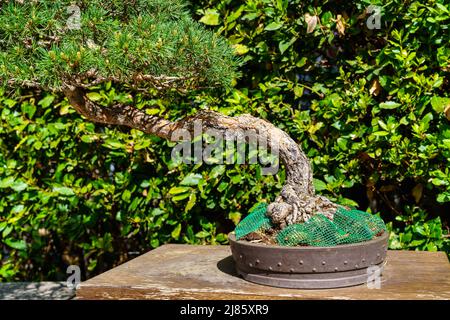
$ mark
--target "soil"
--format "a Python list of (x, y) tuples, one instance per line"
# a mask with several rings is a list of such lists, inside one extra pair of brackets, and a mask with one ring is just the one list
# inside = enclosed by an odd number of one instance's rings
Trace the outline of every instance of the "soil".
[(250, 233), (244, 237), (241, 239), (252, 243), (260, 243), (268, 245), (277, 245), (277, 243), (274, 238), (275, 230), (271, 229), (266, 232), (267, 233), (259, 232), (254, 232)]

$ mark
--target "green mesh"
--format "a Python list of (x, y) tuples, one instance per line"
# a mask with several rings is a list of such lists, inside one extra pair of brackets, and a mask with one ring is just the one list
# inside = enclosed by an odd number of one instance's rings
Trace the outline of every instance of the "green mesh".
[(341, 236), (340, 232), (334, 223), (322, 214), (316, 214), (307, 221), (308, 222), (290, 225), (279, 232), (276, 238), (278, 244), (285, 246), (294, 246), (298, 245), (313, 246), (334, 246), (338, 244)]
[(272, 227), (271, 221), (266, 215), (267, 207), (267, 203), (259, 203), (255, 208), (250, 211), (248, 216), (247, 216), (236, 226), (235, 231), (236, 239), (238, 240), (250, 233), (258, 231), (263, 231), (268, 229)]
[(386, 228), (384, 222), (378, 217), (369, 213), (357, 210), (346, 210), (340, 207), (335, 215), (333, 221), (337, 228), (343, 232), (343, 234), (339, 242), (341, 244), (355, 243), (369, 240), (374, 238), (378, 234), (387, 229)]
[[(307, 221), (308, 222), (290, 225), (279, 232), (276, 237), (277, 243), (284, 246), (315, 246), (328, 247), (343, 244), (357, 243), (370, 240), (384, 232), (386, 229), (384, 222), (378, 217), (369, 213), (357, 210), (350, 210), (340, 207), (335, 214), (332, 222), (322, 214), (316, 214)], [(266, 230), (272, 226), (270, 220), (266, 215), (267, 205), (261, 203), (251, 211), (247, 217), (240, 222), (236, 228), (236, 238), (239, 239), (252, 232)]]

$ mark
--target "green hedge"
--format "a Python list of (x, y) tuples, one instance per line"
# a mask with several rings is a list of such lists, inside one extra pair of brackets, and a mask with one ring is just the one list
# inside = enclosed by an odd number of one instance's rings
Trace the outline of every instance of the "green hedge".
[[(192, 112), (207, 107), (232, 115), (246, 112), (268, 119), (291, 134), (301, 145), (313, 162), (316, 190), (334, 200), (380, 214), (391, 230), (391, 249), (450, 250), (447, 225), (450, 208), (450, 125), (448, 107), (449, 75), (450, 70), (449, 1), (413, 1), (406, 5), (400, 0), (372, 3), (382, 5), (381, 29), (368, 30), (363, 13), (370, 1), (323, 1), (321, 6), (315, 6), (316, 1), (284, 0), (215, 1), (201, 0), (190, 6), (192, 14), (199, 20), (228, 38), (244, 61), (243, 77), (237, 81), (233, 90), (225, 93), (192, 93), (188, 98), (174, 95), (148, 100), (133, 96), (139, 107), (147, 107), (152, 114), (167, 113), (175, 120), (188, 109)], [(165, 242), (226, 244), (226, 234), (255, 203), (272, 200), (283, 184), (283, 171), (277, 176), (263, 176), (257, 165), (177, 165), (171, 162), (172, 144), (134, 130), (101, 126), (84, 122), (62, 98), (49, 93), (21, 92), (21, 98), (4, 89), (0, 94), (0, 280), (66, 279), (66, 267), (73, 263), (81, 266), (84, 278), (97, 274)], [(95, 97), (104, 102), (131, 99), (126, 89), (106, 84), (95, 89)]]

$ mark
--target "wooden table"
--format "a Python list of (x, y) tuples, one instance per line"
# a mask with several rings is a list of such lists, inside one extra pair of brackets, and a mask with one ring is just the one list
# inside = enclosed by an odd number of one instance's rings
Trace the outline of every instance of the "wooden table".
[(229, 246), (200, 246), (171, 244), (162, 246), (98, 276), (83, 282), (77, 292), (77, 299), (241, 299), (450, 299), (450, 264), (444, 252), (388, 251), (387, 262), (379, 289), (370, 289), (365, 285), (337, 289), (317, 290), (306, 290), (275, 288), (251, 283), (236, 276)]

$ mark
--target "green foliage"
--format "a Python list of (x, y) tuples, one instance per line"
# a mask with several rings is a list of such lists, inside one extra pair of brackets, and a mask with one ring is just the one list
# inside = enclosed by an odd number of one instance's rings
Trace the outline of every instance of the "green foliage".
[[(11, 1), (0, 1), (0, 83), (11, 82), (19, 86), (24, 83), (39, 84), (46, 88), (60, 89), (63, 84), (101, 79), (112, 79), (120, 83), (144, 85), (139, 79), (146, 76), (159, 77), (180, 77), (184, 87), (211, 86), (229, 86), (236, 74), (236, 61), (232, 51), (224, 40), (194, 21), (185, 7), (185, 1), (179, 0), (133, 0), (121, 1), (113, 0), (77, 1), (75, 9), (70, 9), (73, 1), (68, 0), (60, 1), (47, 0), (33, 1)], [(156, 84), (147, 79), (146, 83)]]
[[(227, 242), (226, 233), (231, 231), (247, 208), (253, 205), (256, 199), (263, 200), (265, 194), (274, 194), (282, 185), (269, 176), (262, 176), (258, 166), (224, 165), (190, 165), (174, 163), (171, 158), (172, 144), (139, 131), (105, 127), (86, 122), (61, 98), (50, 94), (36, 95), (25, 94), (19, 99), (12, 99), (0, 92), (0, 258), (0, 280), (41, 279), (65, 279), (65, 268), (71, 264), (81, 265), (85, 277), (89, 277), (167, 242), (177, 242), (195, 244), (218, 244)], [(129, 100), (129, 95), (107, 85), (97, 88), (97, 93), (114, 101)], [(135, 97), (139, 106), (151, 103), (153, 112), (164, 111), (167, 102), (161, 99), (145, 100)], [(171, 115), (176, 118), (178, 110), (172, 109)]]
[[(243, 76), (227, 94), (193, 93), (186, 97), (173, 96), (144, 98), (110, 82), (92, 89), (91, 98), (106, 104), (113, 101), (131, 101), (148, 112), (174, 119), (206, 107), (231, 115), (249, 113), (267, 119), (288, 132), (304, 149), (313, 162), (316, 190), (337, 202), (380, 214), (391, 232), (391, 249), (443, 250), (449, 252), (448, 226), (450, 207), (450, 123), (446, 116), (450, 72), (449, 1), (378, 1), (353, 0), (344, 2), (285, 0), (200, 0), (188, 7), (205, 26), (226, 37), (245, 64), (242, 69)], [(0, 280), (65, 279), (65, 266), (79, 263), (87, 276), (92, 276), (147, 250), (167, 242), (199, 243), (225, 243), (226, 236), (255, 203), (272, 201), (283, 184), (284, 171), (275, 176), (262, 176), (257, 165), (177, 165), (170, 161), (172, 144), (133, 130), (105, 127), (84, 122), (59, 96), (25, 92), (17, 99), (8, 93), (0, 95), (0, 221), (1, 255)], [(364, 10), (370, 3), (382, 5), (381, 29), (368, 30)]]
[[(299, 142), (312, 160), (314, 167), (316, 190), (344, 204), (381, 213), (386, 221), (393, 220), (392, 232), (402, 233), (410, 227), (404, 220), (410, 215), (408, 208), (415, 206), (428, 213), (430, 221), (440, 216), (443, 224), (436, 224), (442, 232), (442, 237), (430, 239), (442, 250), (447, 247), (437, 242), (448, 243), (448, 213), (450, 209), (450, 139), (450, 108), (449, 104), (450, 40), (448, 34), (450, 19), (449, 0), (409, 2), (407, 6), (401, 1), (353, 1), (342, 3), (324, 1), (319, 5), (315, 1), (253, 0), (242, 2), (230, 0), (205, 0), (197, 6), (198, 17), (213, 9), (220, 15), (220, 23), (216, 30), (228, 38), (246, 63), (243, 72), (246, 76), (239, 82), (231, 96), (220, 109), (230, 113), (251, 112), (266, 118), (287, 131)], [(371, 14), (364, 11), (370, 4), (381, 6), (381, 29), (369, 29), (366, 23)], [(434, 244), (411, 247), (422, 249), (431, 248)], [(426, 226), (427, 222), (423, 217), (415, 222)]]
[(392, 222), (387, 226), (391, 229), (390, 246), (391, 249), (411, 249), (433, 251), (444, 251), (448, 253), (450, 252), (450, 244), (448, 232), (444, 233), (442, 229), (442, 222), (440, 217), (436, 217), (432, 219), (427, 219), (427, 215), (425, 211), (415, 207), (405, 207), (406, 214), (401, 216), (397, 216), (396, 220), (405, 223), (406, 227), (402, 230), (394, 227)]

